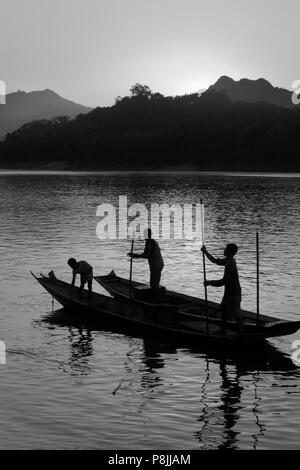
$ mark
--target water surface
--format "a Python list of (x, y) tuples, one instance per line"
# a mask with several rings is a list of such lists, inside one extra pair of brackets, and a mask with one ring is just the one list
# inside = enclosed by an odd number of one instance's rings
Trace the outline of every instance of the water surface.
[[(202, 197), (206, 206), (206, 242), (211, 252), (220, 257), (225, 243), (236, 242), (240, 248), (237, 258), (243, 291), (243, 306), (251, 310), (256, 307), (255, 258), (255, 232), (259, 229), (261, 249), (261, 311), (283, 319), (299, 320), (299, 278), (300, 179), (296, 177), (238, 176), (204, 174), (7, 174), (0, 174), (0, 211), (1, 221), (0, 244), (2, 267), (0, 274), (0, 339), (7, 343), (7, 365), (0, 365), (1, 382), (0, 391), (0, 448), (6, 448), (209, 449), (233, 448), (250, 449), (298, 448), (300, 429), (300, 371), (290, 359), (292, 341), (300, 338), (300, 333), (270, 341), (270, 347), (264, 352), (253, 351), (239, 357), (210, 350), (173, 344), (169, 339), (137, 338), (118, 330), (110, 331), (92, 328), (73, 319), (56, 305), (52, 314), (51, 299), (29, 274), (29, 270), (46, 273), (52, 269), (66, 281), (71, 275), (65, 261), (72, 256), (92, 262), (97, 273), (106, 273), (113, 269), (122, 276), (129, 276), (129, 265), (126, 255), (130, 248), (130, 240), (100, 241), (96, 235), (96, 207), (103, 202), (117, 204), (119, 195), (127, 195), (129, 203), (197, 203)], [(199, 242), (170, 240), (161, 242), (165, 263), (162, 283), (172, 289), (203, 297), (203, 278)], [(147, 282), (148, 274), (146, 262), (139, 261), (134, 264), (134, 278)], [(222, 277), (222, 269), (208, 264), (208, 278)], [(209, 299), (219, 301), (222, 296), (222, 290), (209, 288)], [(136, 249), (143, 248), (138, 241)]]

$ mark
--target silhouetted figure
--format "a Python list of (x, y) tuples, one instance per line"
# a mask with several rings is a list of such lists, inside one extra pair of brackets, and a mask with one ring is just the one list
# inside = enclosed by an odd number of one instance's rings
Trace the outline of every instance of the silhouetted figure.
[(79, 301), (81, 301), (82, 293), (84, 286), (86, 282), (88, 283), (89, 299), (91, 301), (92, 295), (93, 269), (91, 265), (83, 260), (78, 262), (73, 258), (68, 259), (68, 265), (72, 268), (73, 272), (73, 276), (69, 295), (71, 296), (73, 288), (75, 283), (76, 275), (79, 274), (80, 276), (80, 280)]
[(160, 248), (156, 240), (153, 239), (151, 229), (146, 229), (144, 232), (144, 236), (146, 240), (144, 251), (142, 254), (128, 253), (128, 256), (135, 258), (143, 258), (148, 259), (149, 266), (150, 270), (150, 285), (155, 295), (159, 295), (159, 285), (164, 264)]
[(243, 331), (243, 324), (240, 305), (241, 303), (241, 290), (236, 262), (234, 257), (238, 250), (238, 247), (234, 244), (228, 244), (224, 250), (224, 259), (215, 258), (209, 254), (205, 246), (204, 245), (201, 249), (210, 261), (220, 266), (225, 266), (224, 275), (222, 279), (218, 280), (206, 281), (206, 285), (209, 286), (209, 285), (218, 287), (224, 285), (225, 289), (223, 299), (221, 304), (222, 324), (222, 332), (226, 332), (226, 320), (232, 316), (236, 319), (240, 335)]

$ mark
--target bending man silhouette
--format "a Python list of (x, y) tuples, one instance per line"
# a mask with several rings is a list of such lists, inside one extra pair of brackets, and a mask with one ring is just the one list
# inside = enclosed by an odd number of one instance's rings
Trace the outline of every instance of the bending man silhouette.
[(225, 285), (224, 295), (221, 304), (222, 332), (226, 332), (226, 320), (232, 316), (236, 319), (240, 335), (243, 331), (243, 323), (240, 306), (241, 302), (241, 289), (239, 281), (239, 277), (235, 259), (234, 258), (239, 248), (234, 244), (230, 243), (225, 247), (224, 252), (225, 258), (221, 259), (213, 257), (207, 250), (204, 245), (201, 249), (210, 261), (220, 266), (225, 266), (223, 279), (217, 280), (206, 281), (207, 286), (211, 285), (217, 287)]
[(152, 238), (152, 234), (151, 229), (146, 229), (144, 232), (144, 236), (146, 241), (144, 251), (142, 254), (132, 253), (128, 253), (128, 256), (135, 258), (143, 258), (148, 259), (149, 266), (150, 270), (150, 285), (155, 295), (158, 294), (158, 290), (161, 277), (161, 273), (164, 267), (164, 264), (160, 248), (157, 241)]
[(79, 301), (81, 301), (83, 288), (86, 282), (88, 283), (89, 296), (89, 300), (91, 300), (92, 296), (93, 269), (91, 265), (83, 260), (78, 262), (73, 258), (68, 259), (68, 265), (72, 268), (73, 272), (73, 276), (70, 290), (69, 295), (70, 296), (72, 295), (72, 291), (75, 283), (76, 275), (79, 274), (80, 276), (80, 280)]

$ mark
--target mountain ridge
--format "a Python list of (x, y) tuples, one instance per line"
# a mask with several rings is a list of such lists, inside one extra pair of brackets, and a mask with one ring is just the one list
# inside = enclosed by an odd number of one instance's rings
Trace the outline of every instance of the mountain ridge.
[(6, 104), (0, 106), (0, 135), (5, 136), (8, 132), (12, 132), (23, 125), (35, 120), (50, 119), (59, 116), (66, 116), (69, 118), (73, 118), (82, 113), (83, 114), (90, 112), (92, 108), (64, 98), (54, 91), (48, 88), (43, 90), (36, 90), (29, 92), (19, 90), (6, 95)]
[[(223, 76), (205, 92), (178, 96), (165, 96), (157, 92), (153, 93), (147, 85), (136, 84), (131, 87), (129, 96), (117, 97), (114, 105), (110, 107), (98, 107), (85, 114), (81, 114), (70, 120), (62, 117), (32, 121), (8, 134), (4, 142), (0, 142), (1, 168), (35, 169), (42, 168), (80, 170), (160, 170), (166, 168), (182, 168), (206, 171), (245, 171), (300, 172), (299, 148), (300, 106), (289, 105), (283, 100), (283, 106), (278, 105), (278, 90), (282, 102), (282, 92), (263, 79), (254, 80), (242, 79), (237, 83), (229, 77)], [(283, 89), (285, 99), (291, 100), (291, 93)], [(268, 91), (265, 95), (260, 93), (263, 89)], [(49, 96), (50, 91), (43, 94)], [(274, 89), (276, 98), (274, 103)]]
[(247, 78), (243, 78), (239, 80), (235, 80), (230, 77), (223, 75), (212, 85), (207, 89), (219, 92), (224, 92), (229, 99), (233, 102), (264, 102), (286, 108), (293, 108), (292, 97), (293, 92), (280, 87), (274, 87), (270, 82), (263, 78), (260, 78), (253, 80)]

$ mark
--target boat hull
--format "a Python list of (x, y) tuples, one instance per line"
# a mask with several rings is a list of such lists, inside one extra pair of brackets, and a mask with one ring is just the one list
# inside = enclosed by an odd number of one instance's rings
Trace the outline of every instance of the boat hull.
[(199, 344), (209, 343), (231, 347), (242, 347), (262, 343), (267, 337), (274, 336), (270, 330), (247, 333), (241, 337), (233, 330), (229, 329), (225, 335), (220, 333), (218, 325), (208, 324), (204, 319), (184, 317), (172, 308), (166, 310), (162, 307), (154, 310), (148, 305), (129, 299), (118, 299), (93, 292), (93, 299), (89, 303), (87, 290), (83, 292), (82, 301), (78, 300), (79, 288), (74, 287), (72, 297), (69, 296), (70, 284), (64, 282), (57, 279), (54, 280), (44, 276), (38, 277), (34, 275), (37, 280), (46, 290), (52, 296), (66, 309), (72, 313), (80, 314), (84, 319), (100, 326), (109, 324), (111, 327), (124, 325), (129, 330), (141, 333), (153, 333), (162, 335), (169, 339), (170, 337)]
[[(138, 304), (143, 304), (154, 311), (164, 309), (176, 312), (186, 318), (202, 319), (206, 321), (208, 317), (209, 324), (221, 326), (221, 314), (219, 304), (210, 301), (206, 303), (204, 300), (184, 294), (162, 289), (164, 299), (161, 303), (151, 302), (151, 289), (146, 285), (133, 281), (131, 286), (128, 280), (117, 276), (113, 272), (105, 276), (96, 276), (95, 280), (115, 298), (120, 299), (130, 299)], [(260, 334), (266, 338), (294, 334), (300, 327), (300, 322), (280, 320), (274, 317), (264, 315), (260, 315), (258, 326), (256, 313), (244, 310), (242, 310), (244, 325), (247, 334)], [(227, 327), (232, 330), (237, 330), (237, 325), (235, 320), (228, 319), (227, 323)], [(145, 292), (147, 300), (142, 300)]]

